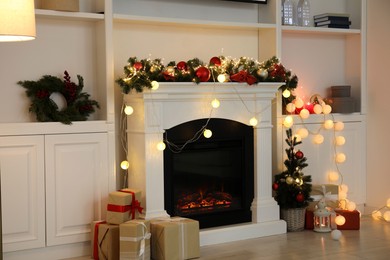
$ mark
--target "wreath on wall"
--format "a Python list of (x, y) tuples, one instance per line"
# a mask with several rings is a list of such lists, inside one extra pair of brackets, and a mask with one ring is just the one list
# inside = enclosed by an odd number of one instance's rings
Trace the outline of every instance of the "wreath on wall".
[[(85, 121), (91, 113), (95, 112), (95, 108), (100, 108), (98, 102), (90, 99), (90, 95), (87, 93), (82, 91), (84, 84), (82, 76), (77, 75), (78, 81), (78, 86), (76, 83), (72, 82), (68, 72), (64, 71), (64, 80), (50, 75), (44, 75), (37, 81), (19, 81), (18, 84), (25, 88), (27, 97), (29, 97), (32, 103), (29, 108), (29, 111), (36, 114), (37, 121), (42, 122), (60, 122), (64, 124), (70, 124), (74, 121)], [(63, 97), (66, 103), (64, 108), (60, 109), (56, 102), (52, 98), (52, 93), (57, 93)]]

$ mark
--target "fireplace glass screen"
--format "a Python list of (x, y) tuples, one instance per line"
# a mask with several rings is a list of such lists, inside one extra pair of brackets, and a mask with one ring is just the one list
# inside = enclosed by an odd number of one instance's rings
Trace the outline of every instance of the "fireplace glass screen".
[[(253, 199), (253, 128), (234, 121), (223, 119), (212, 119), (207, 126), (213, 133), (211, 138), (201, 138), (195, 142), (187, 145), (182, 152), (173, 152), (168, 149), (164, 150), (164, 176), (165, 206), (168, 213), (172, 216), (181, 216), (199, 220), (201, 228), (247, 222), (251, 221), (250, 205)], [(166, 131), (169, 141), (172, 142), (172, 136), (175, 140), (175, 144), (183, 143), (204, 124), (205, 120), (196, 120), (177, 126)]]

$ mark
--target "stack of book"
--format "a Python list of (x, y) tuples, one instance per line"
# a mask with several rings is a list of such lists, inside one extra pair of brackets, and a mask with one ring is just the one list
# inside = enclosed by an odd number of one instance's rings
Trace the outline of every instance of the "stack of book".
[(339, 28), (348, 29), (350, 28), (351, 22), (349, 18), (349, 14), (333, 13), (324, 13), (322, 14), (316, 15), (312, 18), (314, 18), (315, 27)]

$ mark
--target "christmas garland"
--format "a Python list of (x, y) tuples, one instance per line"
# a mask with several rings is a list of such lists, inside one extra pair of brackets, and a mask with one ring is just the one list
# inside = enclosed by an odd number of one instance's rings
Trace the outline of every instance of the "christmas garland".
[[(292, 91), (297, 87), (298, 79), (296, 75), (292, 75), (291, 71), (287, 69), (279, 62), (278, 58), (273, 57), (266, 61), (261, 62), (245, 57), (234, 59), (223, 56), (220, 56), (211, 58), (208, 64), (196, 58), (186, 61), (181, 61), (177, 63), (174, 61), (169, 62), (165, 67), (160, 59), (137, 59), (137, 57), (130, 57), (127, 64), (124, 68), (124, 76), (116, 80), (121, 89), (124, 94), (128, 94), (132, 89), (138, 92), (142, 92), (144, 88), (152, 89), (152, 81), (165, 82), (193, 82), (197, 83), (204, 82), (246, 82), (249, 86), (259, 82), (285, 82), (285, 84), (279, 88), (283, 91), (287, 89)], [(289, 98), (284, 98), (284, 102), (291, 102), (294, 98), (292, 94)]]
[[(82, 91), (84, 85), (83, 78), (79, 75), (77, 75), (78, 81), (78, 85), (70, 80), (70, 76), (66, 70), (65, 73), (64, 80), (50, 75), (45, 75), (37, 81), (19, 81), (18, 84), (25, 88), (27, 97), (29, 97), (32, 103), (29, 108), (29, 111), (35, 113), (37, 121), (42, 122), (60, 122), (66, 124), (70, 124), (74, 121), (85, 121), (91, 113), (95, 112), (95, 107), (99, 109), (99, 105), (97, 101), (89, 99), (90, 95)], [(54, 93), (58, 93), (62, 95), (66, 101), (66, 108), (59, 110), (58, 105), (49, 97)]]

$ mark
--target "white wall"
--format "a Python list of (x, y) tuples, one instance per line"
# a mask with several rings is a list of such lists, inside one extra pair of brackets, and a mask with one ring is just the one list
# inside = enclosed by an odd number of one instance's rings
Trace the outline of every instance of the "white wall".
[(368, 102), (367, 129), (367, 207), (381, 207), (385, 205), (388, 198), (390, 198), (390, 168), (389, 164), (390, 154), (390, 122), (387, 115), (390, 111), (389, 104), (389, 96), (388, 96), (390, 85), (388, 74), (389, 74), (390, 47), (390, 30), (388, 26), (390, 25), (390, 1), (386, 0), (368, 0), (368, 5), (367, 40), (368, 44), (367, 55), (368, 60), (367, 67), (368, 79), (367, 102)]

